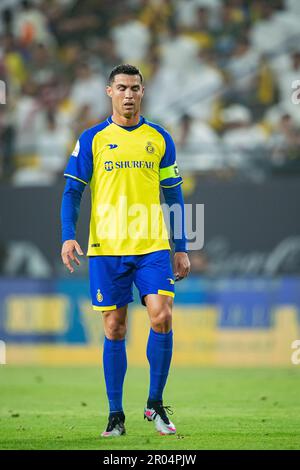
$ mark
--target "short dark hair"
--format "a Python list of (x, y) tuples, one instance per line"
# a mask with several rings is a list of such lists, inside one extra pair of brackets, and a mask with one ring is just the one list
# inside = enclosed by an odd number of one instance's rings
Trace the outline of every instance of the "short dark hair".
[(119, 74), (135, 75), (139, 75), (142, 84), (143, 82), (143, 77), (139, 69), (136, 67), (132, 65), (128, 64), (120, 64), (113, 69), (110, 74), (109, 79), (108, 81), (109, 85), (114, 81), (114, 77)]

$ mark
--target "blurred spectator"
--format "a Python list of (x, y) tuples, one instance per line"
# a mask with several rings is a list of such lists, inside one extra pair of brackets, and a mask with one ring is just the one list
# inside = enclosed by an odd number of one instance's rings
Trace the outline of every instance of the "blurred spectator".
[(22, 168), (17, 171), (14, 176), (14, 183), (17, 185), (53, 184), (63, 171), (66, 164), (67, 158), (71, 148), (70, 146), (73, 139), (70, 129), (58, 126), (57, 117), (53, 112), (48, 112), (44, 117), (45, 121), (41, 126), (41, 130), (37, 135), (35, 141), (36, 142), (35, 149), (37, 157), (35, 168)]
[(256, 84), (259, 65), (259, 54), (252, 49), (248, 37), (241, 37), (235, 47), (227, 65), (226, 70), (228, 74), (231, 92), (230, 95), (230, 100), (237, 102), (246, 106), (251, 106), (256, 94)]
[(12, 33), (13, 25), (13, 14), (11, 9), (9, 8), (4, 8), (0, 13), (0, 36), (3, 35), (11, 34)]
[(227, 151), (227, 160), (229, 165), (236, 168), (248, 168), (255, 165), (258, 159), (260, 164), (264, 163), (262, 158), (266, 158), (265, 154), (261, 155), (261, 150), (266, 146), (268, 136), (263, 127), (252, 122), (252, 118), (250, 110), (243, 106), (238, 104), (235, 104), (223, 110), (223, 120), (225, 127), (225, 132), (223, 133), (222, 140)]
[[(169, 30), (167, 34), (162, 41), (159, 48), (161, 64), (162, 67), (169, 67), (178, 72), (185, 69), (185, 67), (190, 67), (197, 58), (197, 55), (199, 50), (199, 46), (195, 40), (189, 37), (185, 34), (178, 28), (176, 26), (172, 26)], [(180, 57), (180, 60), (177, 59)]]
[(49, 45), (53, 44), (54, 39), (50, 32), (48, 28), (48, 21), (37, 6), (34, 6), (30, 0), (22, 0), (20, 9), (16, 11), (14, 25), (14, 33), (17, 38), (20, 39), (22, 45), (27, 46), (35, 42), (39, 42), (44, 44)]
[(64, 77), (69, 81), (70, 85), (75, 76), (78, 65), (83, 59), (83, 51), (82, 47), (79, 42), (69, 42), (61, 48), (61, 56), (62, 62), (64, 66)]
[(291, 13), (299, 17), (300, 19), (300, 5), (299, 0), (285, 0), (284, 2), (287, 10)]
[(33, 46), (32, 44), (30, 61), (27, 65), (27, 68), (33, 80), (36, 85), (43, 85), (51, 82), (60, 74), (61, 70), (60, 64), (55, 60), (55, 56), (51, 52), (44, 44), (40, 43), (35, 43)]
[(48, 112), (45, 117), (45, 121), (44, 130), (37, 137), (37, 153), (39, 156), (39, 167), (44, 171), (58, 176), (60, 172), (64, 169), (69, 151), (71, 150), (70, 146), (74, 138), (70, 129), (59, 126), (57, 116), (52, 112)]
[(290, 44), (299, 38), (299, 20), (291, 13), (287, 11), (277, 11), (273, 3), (265, 0), (261, 1), (263, 2), (258, 3), (261, 15), (261, 19), (254, 24), (251, 31), (251, 39), (254, 47), (261, 53), (270, 53), (275, 54), (281, 51), (287, 50)]
[(111, 36), (114, 42), (114, 46), (116, 54), (119, 58), (120, 62), (139, 64), (146, 61), (147, 54), (149, 49), (151, 38), (150, 32), (146, 25), (137, 19), (134, 14), (129, 11), (127, 11), (121, 14), (111, 30)]
[(263, 56), (262, 56), (260, 60), (256, 83), (257, 89), (257, 94), (253, 104), (253, 108), (257, 107), (261, 116), (265, 109), (273, 104), (276, 99), (276, 89), (275, 82), (273, 74), (272, 69), (268, 60)]
[(246, 25), (246, 16), (242, 2), (238, 0), (234, 1), (230, 0), (223, 3), (220, 9), (220, 18), (218, 23), (214, 30), (215, 46), (220, 56), (221, 61), (229, 55), (237, 44), (239, 44), (239, 40)]
[(99, 73), (94, 73), (92, 71), (87, 63), (82, 63), (77, 65), (76, 74), (76, 78), (71, 88), (70, 98), (75, 105), (77, 113), (80, 118), (81, 109), (88, 107), (88, 118), (91, 122), (98, 121), (106, 117), (109, 111), (109, 100), (105, 93), (106, 81), (104, 77)]
[(1, 60), (1, 55), (3, 58), (3, 64), (5, 68), (5, 72), (6, 78), (9, 83), (12, 92), (18, 92), (20, 88), (25, 81), (27, 77), (27, 73), (23, 57), (19, 48), (18, 49), (18, 44), (12, 33), (7, 33), (0, 38), (0, 62)]
[(184, 109), (188, 110), (189, 114), (204, 121), (210, 121), (213, 117), (216, 103), (223, 91), (225, 82), (223, 75), (216, 65), (213, 54), (209, 50), (205, 51), (201, 51), (198, 55), (198, 60), (192, 63), (190, 69), (186, 70), (185, 86), (184, 87), (181, 94), (181, 99), (184, 104)]
[(222, 1), (220, 0), (188, 0), (190, 1), (182, 0), (175, 0), (175, 10), (176, 18), (178, 26), (188, 28), (193, 28), (196, 26), (197, 16), (197, 10), (199, 7), (202, 8), (209, 9), (209, 22), (211, 27), (216, 21)]
[(213, 108), (215, 101), (222, 89), (223, 83), (223, 77), (211, 58), (209, 51), (199, 52), (199, 46), (195, 40), (180, 33), (175, 29), (170, 31), (169, 36), (162, 44), (160, 50), (161, 61), (158, 65), (146, 94), (147, 111), (150, 115), (152, 119), (157, 119), (166, 125), (172, 124), (178, 120), (182, 114), (189, 114), (194, 117), (207, 121), (211, 119), (213, 112)]
[(198, 119), (194, 119), (188, 115), (183, 115), (178, 126), (174, 130), (175, 139), (177, 148), (177, 160), (180, 167), (184, 170), (196, 169), (201, 171), (221, 169), (224, 165), (219, 138), (217, 134), (208, 124), (203, 121)]
[(79, 42), (82, 47), (86, 47), (88, 43), (92, 38), (97, 37), (105, 38), (109, 35), (110, 29), (110, 23), (117, 13), (118, 9), (126, 7), (126, 3), (121, 0), (115, 0), (112, 2), (109, 0), (67, 0), (59, 0), (59, 4), (51, 11), (51, 27), (57, 40), (60, 45), (66, 44), (69, 42)]
[(295, 81), (300, 80), (300, 48), (292, 53), (291, 54), (285, 68), (283, 68), (278, 76), (277, 81), (279, 89), (279, 93), (280, 103), (281, 107), (286, 108), (293, 117), (300, 126), (300, 116), (299, 107), (292, 102), (291, 98), (293, 90), (292, 85)]
[(291, 117), (289, 114), (283, 113), (280, 117), (277, 127), (274, 130), (270, 140), (271, 156), (272, 162), (274, 166), (281, 170), (291, 171), (292, 172), (296, 170), (299, 172), (300, 168), (300, 138), (299, 127), (297, 128), (293, 122)]
[(198, 44), (200, 48), (211, 48), (214, 43), (213, 33), (209, 23), (209, 9), (199, 5), (195, 12), (195, 25), (184, 33), (193, 38)]
[(169, 28), (173, 20), (174, 12), (174, 2), (171, 0), (142, 0), (141, 4), (141, 11), (139, 15), (140, 21), (147, 26), (148, 30), (151, 31), (152, 35), (156, 37), (165, 33)]
[[(171, 121), (177, 118), (178, 112), (176, 108), (178, 101), (181, 110), (181, 96), (183, 92), (183, 88), (182, 83), (186, 88), (187, 75), (189, 70), (198, 59), (198, 53), (199, 47), (194, 39), (181, 34), (175, 26), (169, 30), (167, 35), (160, 45), (158, 55), (155, 59), (154, 70), (150, 83), (146, 87), (145, 103), (146, 113), (154, 120), (164, 123)], [(184, 105), (184, 113), (188, 104)], [(180, 56), (180, 61), (177, 60)]]
[(35, 143), (38, 127), (38, 113), (40, 108), (38, 100), (38, 91), (36, 86), (32, 81), (28, 80), (22, 87), (22, 93), (16, 104), (14, 111), (15, 117), (14, 119), (16, 132), (16, 155), (23, 157), (32, 157), (35, 153)]

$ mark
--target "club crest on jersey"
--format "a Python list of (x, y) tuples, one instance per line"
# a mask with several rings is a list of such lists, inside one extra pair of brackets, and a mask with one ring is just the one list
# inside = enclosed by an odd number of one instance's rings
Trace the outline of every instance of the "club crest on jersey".
[(97, 291), (97, 293), (96, 298), (99, 303), (101, 303), (103, 300), (103, 295), (101, 293), (99, 288)]
[(75, 147), (71, 155), (75, 157), (77, 157), (79, 153), (80, 149), (80, 144), (78, 139), (75, 146)]
[(147, 152), (151, 154), (154, 153), (155, 149), (151, 142), (148, 142), (145, 148)]

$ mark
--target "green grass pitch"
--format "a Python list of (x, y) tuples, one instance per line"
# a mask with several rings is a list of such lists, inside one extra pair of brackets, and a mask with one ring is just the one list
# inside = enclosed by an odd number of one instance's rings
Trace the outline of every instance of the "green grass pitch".
[(109, 451), (115, 449), (128, 450), (141, 449), (181, 450), (206, 449), (300, 449), (300, 428), (299, 424), (300, 408), (299, 392), (300, 388), (300, 368), (296, 366), (285, 369), (173, 368), (165, 392), (165, 404), (174, 406), (173, 420), (177, 427), (177, 436), (160, 436), (155, 432), (153, 423), (143, 420), (143, 409), (147, 395), (148, 373), (146, 369), (129, 368), (125, 381), (124, 406), (126, 414), (127, 435), (119, 438), (100, 439), (100, 434), (107, 425), (107, 408), (102, 369), (94, 367), (17, 367), (7, 365), (0, 368), (0, 449), (96, 449)]

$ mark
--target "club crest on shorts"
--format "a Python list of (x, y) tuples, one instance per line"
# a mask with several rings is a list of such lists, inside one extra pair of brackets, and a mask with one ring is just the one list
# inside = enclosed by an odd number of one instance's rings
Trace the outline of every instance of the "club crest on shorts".
[(153, 152), (154, 154), (155, 149), (151, 142), (147, 142), (147, 144), (145, 148), (147, 152), (152, 154)]
[(101, 303), (103, 300), (103, 295), (101, 293), (99, 288), (97, 291), (97, 293), (96, 298), (99, 303)]

